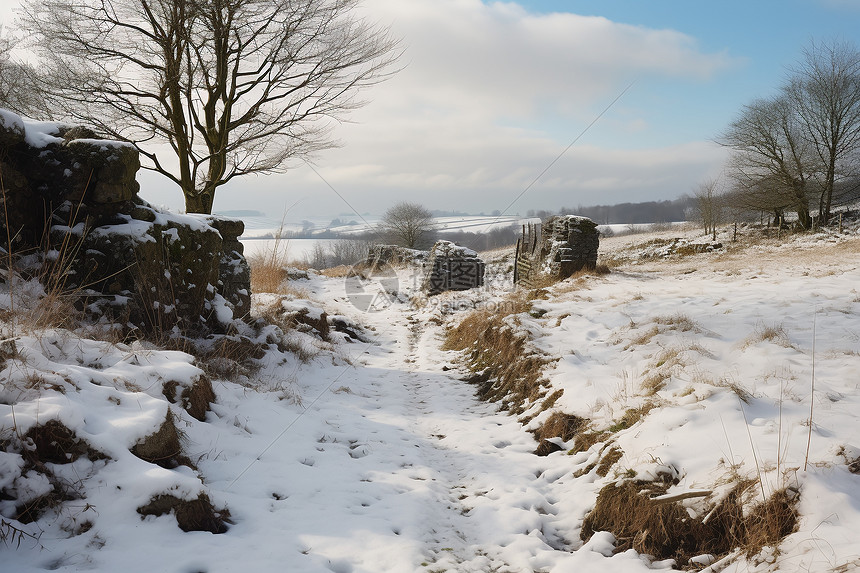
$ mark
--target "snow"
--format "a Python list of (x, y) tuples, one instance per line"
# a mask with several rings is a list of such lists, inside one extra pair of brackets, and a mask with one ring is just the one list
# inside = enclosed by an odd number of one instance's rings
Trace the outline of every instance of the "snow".
[(103, 151), (113, 148), (122, 148), (122, 147), (134, 149), (134, 145), (128, 142), (125, 142), (113, 140), (95, 139), (79, 138), (68, 142), (69, 146), (78, 145), (88, 145), (98, 147)]
[[(206, 571), (381, 572), (641, 572), (672, 567), (631, 550), (616, 553), (613, 534), (601, 531), (583, 543), (578, 532), (600, 489), (617, 475), (573, 475), (597, 460), (599, 446), (572, 456), (563, 451), (539, 458), (530, 432), (551, 412), (539, 413), (525, 429), (517, 418), (477, 399), (455, 352), (440, 350), (444, 325), (461, 318), (467, 308), (500, 308), (506, 285), (492, 280), (486, 290), (442, 294), (420, 307), (414, 305), (412, 270), (397, 269), (404, 292), (368, 313), (351, 306), (346, 281), (311, 273), (300, 283), (312, 300), (280, 299), (285, 309), (362, 325), (368, 342), (323, 341), (307, 333), (290, 332), (309, 359), (270, 349), (256, 374), (234, 380), (213, 380), (217, 399), (202, 423), (163, 397), (166, 382), (189, 387), (203, 372), (192, 356), (142, 343), (101, 342), (61, 329), (13, 333), (18, 356), (1, 362), (0, 441), (55, 418), (110, 459), (50, 465), (80, 493), (34, 523), (14, 525), (38, 538), (0, 548), (4, 570)], [(860, 522), (860, 477), (847, 469), (860, 450), (857, 433), (860, 338), (858, 330), (860, 258), (857, 239), (811, 237), (792, 242), (701, 254), (691, 258), (640, 259), (604, 277), (564, 281), (535, 303), (545, 313), (520, 314), (510, 321), (530, 335), (532, 345), (554, 361), (545, 372), (552, 387), (565, 390), (554, 409), (587, 417), (598, 427), (608, 427), (628, 409), (653, 401), (657, 407), (614, 437), (624, 454), (617, 468), (642, 478), (671, 470), (680, 480), (666, 494), (725, 492), (733, 472), (749, 478), (760, 472), (767, 493), (787, 484), (800, 490), (800, 524), (769, 564), (743, 558), (711, 565), (723, 571), (847, 571), (857, 566)], [(231, 515), (228, 533), (182, 532), (171, 515), (141, 517), (136, 509), (163, 492), (191, 500), (202, 492)], [(128, 449), (160, 426), (170, 411), (183, 435), (183, 449), (198, 468), (165, 469), (136, 458)], [(21, 452), (0, 452), (0, 488), (32, 500), (54, 487), (39, 472), (25, 472)], [(811, 447), (805, 463), (813, 360), (816, 366)], [(653, 373), (666, 374), (665, 385), (649, 396), (640, 383)], [(15, 292), (18, 307), (39, 296), (39, 289), (28, 286), (30, 299)], [(7, 523), (15, 511), (14, 503), (4, 499), (0, 511)], [(625, 241), (604, 241), (603, 252), (630, 247)], [(700, 568), (713, 563), (714, 555), (696, 556)], [(8, 285), (2, 284), (0, 305), (9, 305)], [(255, 294), (257, 305), (279, 299)], [(684, 501), (695, 512), (703, 497)]]
[(0, 108), (0, 122), (4, 128), (20, 132), (25, 132), (25, 127), (24, 122), (22, 118), (16, 114), (6, 109)]
[(54, 143), (59, 144), (63, 142), (62, 138), (58, 137), (62, 124), (54, 122), (38, 121), (22, 119), (25, 129), (25, 140), (28, 145), (34, 148), (39, 149), (43, 148), (50, 144)]

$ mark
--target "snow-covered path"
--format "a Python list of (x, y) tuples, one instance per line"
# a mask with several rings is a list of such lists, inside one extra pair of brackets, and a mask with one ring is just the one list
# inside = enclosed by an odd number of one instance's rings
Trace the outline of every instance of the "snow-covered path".
[[(292, 494), (288, 499), (314, 499), (325, 506), (293, 506), (289, 512), (308, 523), (308, 515), (331, 515), (321, 526), (300, 528), (293, 533), (304, 543), (296, 570), (379, 573), (385, 571), (529, 572), (604, 569), (612, 549), (607, 535), (598, 535), (579, 552), (578, 526), (594, 495), (588, 483), (572, 478), (573, 471), (591, 460), (561, 456), (539, 457), (532, 454), (537, 444), (514, 417), (496, 411), (496, 407), (474, 397), (474, 387), (460, 380), (450, 361), (454, 356), (441, 350), (441, 327), (419, 320), (408, 304), (395, 304), (381, 311), (363, 314), (362, 321), (374, 329), (374, 342), (355, 349), (362, 367), (348, 370), (310, 409), (307, 420), (325, 420), (327, 431), (309, 442), (317, 447), (303, 462), (315, 476), (309, 482), (322, 486), (319, 492)], [(612, 558), (645, 571), (645, 563), (630, 552)], [(325, 298), (345, 313), (350, 313), (347, 301), (332, 292)], [(570, 486), (575, 481), (580, 492), (591, 495), (576, 496)], [(343, 449), (356, 461), (345, 464)]]

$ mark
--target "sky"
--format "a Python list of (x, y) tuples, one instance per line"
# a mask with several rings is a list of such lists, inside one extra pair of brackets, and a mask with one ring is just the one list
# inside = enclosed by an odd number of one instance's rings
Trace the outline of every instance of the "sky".
[[(360, 9), (370, 19), (387, 26), (402, 43), (401, 70), (393, 78), (360, 94), (370, 102), (334, 128), (340, 147), (317, 154), (311, 168), (301, 160), (291, 163), (288, 173), (241, 178), (218, 191), (214, 211), (250, 209), (289, 219), (360, 213), (376, 216), (398, 201), (414, 201), (436, 210), (518, 214), (529, 210), (669, 199), (691, 192), (700, 182), (720, 176), (727, 153), (714, 141), (747, 102), (773, 94), (811, 41), (856, 40), (860, 26), (860, 0), (811, 0), (692, 2), (685, 0), (556, 0), (483, 3), (479, 0), (364, 0)], [(143, 196), (156, 204), (182, 210), (181, 192), (165, 179), (150, 173), (140, 175)], [(0, 0), (0, 20), (11, 29), (16, 0)]]

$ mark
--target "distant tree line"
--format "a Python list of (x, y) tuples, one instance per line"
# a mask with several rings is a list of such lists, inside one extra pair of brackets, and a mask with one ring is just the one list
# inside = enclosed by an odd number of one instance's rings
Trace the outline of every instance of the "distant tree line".
[(687, 221), (696, 208), (696, 201), (694, 197), (685, 196), (672, 200), (640, 202), (628, 202), (611, 205), (581, 206), (574, 208), (562, 207), (559, 211), (530, 210), (526, 213), (527, 217), (537, 217), (544, 219), (553, 215), (579, 215), (587, 217), (601, 225), (614, 224), (642, 224)]

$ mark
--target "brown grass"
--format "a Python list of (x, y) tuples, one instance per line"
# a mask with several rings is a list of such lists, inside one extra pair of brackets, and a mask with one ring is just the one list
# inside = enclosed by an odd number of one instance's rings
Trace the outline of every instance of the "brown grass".
[(141, 439), (131, 448), (131, 452), (136, 456), (146, 461), (168, 469), (172, 469), (182, 465), (193, 467), (192, 463), (182, 452), (179, 434), (172, 415), (169, 411), (166, 419), (157, 431)]
[(755, 396), (735, 380), (724, 377), (714, 384), (715, 386), (720, 387), (727, 388), (737, 395), (740, 400), (746, 404), (751, 404), (754, 397)]
[(186, 532), (193, 531), (203, 531), (215, 534), (225, 533), (228, 529), (227, 524), (230, 517), (229, 510), (216, 511), (206, 493), (202, 493), (194, 500), (183, 500), (171, 495), (159, 495), (152, 498), (149, 503), (138, 508), (137, 512), (143, 516), (153, 515), (157, 516), (173, 512), (179, 528)]
[(604, 441), (608, 439), (611, 433), (604, 431), (583, 431), (577, 435), (573, 447), (570, 453), (576, 453), (587, 450), (596, 444)]
[(684, 332), (691, 331), (699, 332), (700, 328), (698, 324), (687, 316), (679, 313), (656, 317), (653, 321), (654, 323), (671, 327), (672, 329)]
[(356, 276), (358, 271), (354, 266), (340, 265), (331, 268), (323, 269), (319, 271), (320, 274), (329, 278), (344, 278)]
[(620, 448), (613, 446), (603, 455), (596, 469), (596, 473), (598, 476), (605, 477), (613, 465), (623, 457), (623, 452)]
[(588, 420), (575, 415), (562, 413), (557, 411), (552, 413), (534, 433), (535, 437), (538, 441), (551, 438), (558, 437), (566, 442), (571, 440), (588, 425)]
[(517, 332), (505, 322), (506, 316), (529, 310), (530, 304), (526, 298), (518, 296), (512, 299), (510, 304), (501, 306), (507, 313), (491, 313), (485, 310), (473, 311), (446, 333), (443, 349), (463, 351), (466, 362), (473, 375), (469, 380), (478, 384), (478, 394), (481, 399), (500, 402), (502, 407), (516, 414), (521, 414), (546, 393), (547, 382), (541, 374), (549, 359), (529, 349), (525, 333)]
[(667, 380), (671, 379), (671, 373), (664, 370), (650, 373), (643, 378), (640, 383), (641, 392), (646, 396), (652, 396), (664, 388)]
[(742, 344), (742, 349), (763, 342), (770, 342), (788, 348), (792, 347), (790, 340), (782, 324), (764, 325), (766, 324), (758, 324), (753, 334), (746, 338)]
[(257, 293), (292, 294), (299, 298), (305, 298), (309, 295), (305, 290), (291, 285), (288, 279), (288, 268), (300, 266), (288, 260), (288, 240), (276, 239), (269, 250), (256, 253), (247, 259), (251, 272), (251, 291)]
[(659, 327), (655, 325), (643, 332), (638, 334), (636, 337), (631, 339), (626, 347), (626, 348), (630, 348), (634, 346), (640, 346), (649, 343), (655, 336), (659, 335), (661, 331), (660, 331)]
[(720, 557), (740, 548), (750, 557), (761, 552), (765, 546), (775, 546), (796, 528), (797, 513), (794, 507), (798, 498), (783, 490), (776, 492), (766, 501), (755, 506), (744, 516), (744, 493), (755, 481), (740, 482), (728, 496), (702, 514), (707, 517), (691, 517), (686, 508), (678, 502), (667, 503), (652, 499), (665, 493), (670, 484), (666, 482), (623, 481), (609, 484), (600, 491), (594, 508), (585, 518), (581, 532), (582, 540), (587, 541), (597, 531), (610, 531), (616, 538), (616, 551), (620, 552), (631, 548), (640, 553), (650, 555), (657, 559), (674, 559), (681, 568), (687, 566), (691, 557), (707, 553)]
[(537, 429), (533, 431), (534, 436), (539, 445), (534, 454), (542, 456), (547, 455), (552, 452), (561, 450), (561, 447), (549, 441), (552, 438), (560, 438), (566, 442), (572, 439), (582, 430), (588, 426), (588, 420), (575, 415), (562, 413), (557, 411), (551, 414)]
[(48, 462), (58, 464), (64, 464), (72, 462), (83, 456), (93, 460), (107, 458), (104, 454), (92, 449), (87, 442), (77, 437), (75, 433), (57, 420), (52, 420), (44, 424), (32, 427), (25, 436), (26, 441), (33, 444), (35, 457), (38, 461), (43, 463)]
[(657, 407), (657, 404), (649, 401), (639, 407), (627, 409), (620, 419), (608, 428), (608, 431), (614, 433), (631, 427), (639, 421), (653, 409)]

